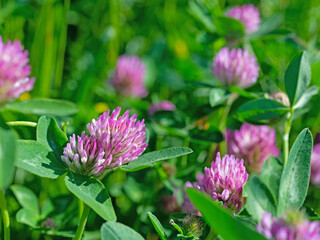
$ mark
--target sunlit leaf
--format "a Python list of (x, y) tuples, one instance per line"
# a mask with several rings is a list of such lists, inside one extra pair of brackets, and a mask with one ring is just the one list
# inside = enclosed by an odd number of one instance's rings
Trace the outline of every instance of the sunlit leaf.
[(240, 119), (257, 122), (260, 121), (270, 120), (281, 116), (285, 114), (289, 111), (288, 107), (287, 107), (280, 103), (280, 102), (269, 99), (258, 99), (247, 102), (239, 107), (237, 111), (237, 114)]
[(294, 105), (301, 97), (308, 87), (310, 83), (311, 79), (311, 71), (309, 61), (306, 52), (302, 52), (297, 55), (291, 62), (288, 67), (285, 73), (285, 86), (291, 105)]
[(276, 214), (276, 208), (273, 196), (272, 195), (267, 186), (256, 176), (252, 176), (246, 184), (245, 186), (245, 190), (247, 194), (247, 197), (246, 208), (254, 220), (259, 221), (266, 210), (267, 211), (274, 215)]
[(28, 100), (20, 102), (16, 102), (5, 105), (5, 109), (9, 110), (23, 113), (27, 114), (44, 115), (55, 116), (59, 116), (61, 117), (70, 115), (74, 114), (78, 112), (78, 110), (77, 106), (73, 103), (65, 100), (45, 99), (30, 99), (32, 100)]
[(63, 150), (63, 148), (68, 141), (68, 140), (66, 136), (58, 126), (55, 119), (51, 117), (46, 117), (44, 116), (39, 119), (37, 126), (37, 141), (42, 144), (50, 150), (51, 150), (53, 154), (57, 159), (58, 160), (60, 160)]
[(99, 215), (104, 219), (108, 221), (116, 221), (116, 217), (112, 203), (109, 195), (105, 187), (100, 181), (95, 178), (87, 176), (81, 175), (71, 172), (69, 172), (65, 178), (65, 182), (68, 189), (76, 196), (80, 199), (91, 208)]
[(249, 240), (266, 240), (263, 236), (239, 220), (232, 216), (231, 212), (221, 206), (220, 206), (218, 202), (214, 201), (207, 196), (200, 192), (196, 190), (188, 187), (186, 191), (188, 196), (192, 202), (201, 213), (202, 215), (215, 232), (220, 235), (223, 239), (234, 240), (244, 239)]
[(280, 182), (283, 169), (283, 165), (279, 162), (279, 160), (272, 156), (270, 156), (270, 158), (265, 161), (263, 167), (262, 171), (259, 177), (262, 182), (267, 186), (273, 196), (274, 200), (277, 204), (279, 196), (279, 194)]
[(104, 223), (101, 228), (101, 239), (104, 240), (121, 240), (125, 239), (136, 240), (144, 240), (144, 238), (138, 233), (129, 227), (121, 223), (115, 222), (106, 222), (108, 223)]
[(190, 148), (184, 147), (171, 147), (173, 148), (169, 148), (152, 152), (147, 153), (140, 156), (137, 160), (133, 161), (126, 165), (121, 166), (120, 170), (129, 171), (137, 171), (148, 167), (152, 167), (157, 162), (169, 159), (178, 157), (189, 154), (193, 152)]
[(285, 164), (282, 175), (280, 184), (279, 197), (278, 214), (280, 215), (288, 209), (299, 209), (303, 204), (306, 197), (309, 185), (310, 177), (311, 153), (312, 151), (313, 141), (311, 132), (307, 129), (304, 129), (299, 135), (293, 145), (290, 151), (287, 163)]
[(53, 179), (57, 178), (62, 175), (67, 171), (66, 167), (57, 160), (51, 152), (43, 145), (35, 141), (31, 140), (17, 140), (17, 155), (16, 166), (32, 173), (41, 177), (51, 178)]
[(28, 209), (32, 211), (37, 215), (39, 215), (39, 210), (38, 199), (34, 192), (30, 190), (30, 189), (23, 186), (17, 185), (13, 185), (10, 187), (13, 192), (19, 203), (23, 208)]
[(167, 240), (164, 230), (163, 226), (162, 225), (155, 215), (150, 212), (147, 213), (152, 223), (158, 234), (162, 240)]

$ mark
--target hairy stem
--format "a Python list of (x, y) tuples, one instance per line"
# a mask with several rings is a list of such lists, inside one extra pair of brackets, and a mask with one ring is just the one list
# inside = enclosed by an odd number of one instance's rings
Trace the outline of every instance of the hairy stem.
[(292, 120), (293, 116), (293, 109), (292, 107), (289, 113), (288, 112), (287, 118), (285, 122), (285, 127), (283, 137), (283, 162), (285, 166), (286, 164), (288, 159), (289, 151), (289, 138), (291, 127)]
[(87, 220), (90, 210), (90, 207), (85, 204), (84, 205), (81, 217), (79, 221), (79, 222), (75, 237), (72, 239), (76, 240), (80, 240), (83, 234), (84, 230)]
[(4, 240), (10, 240), (10, 220), (8, 211), (7, 207), (7, 203), (6, 203), (4, 191), (1, 188), (0, 191), (0, 205), (2, 216), (4, 231)]

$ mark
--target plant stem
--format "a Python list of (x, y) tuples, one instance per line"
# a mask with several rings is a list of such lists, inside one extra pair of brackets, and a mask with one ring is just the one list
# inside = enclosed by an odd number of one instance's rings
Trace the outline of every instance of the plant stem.
[(303, 39), (298, 37), (295, 33), (292, 37), (292, 39), (302, 46), (303, 47), (310, 51), (314, 54), (318, 56), (319, 57), (320, 55), (318, 50), (313, 46)]
[(230, 97), (227, 102), (226, 107), (225, 109), (222, 117), (219, 124), (219, 129), (223, 132), (226, 125), (226, 121), (229, 113), (231, 109), (231, 107), (233, 103), (236, 99), (238, 96), (238, 94), (236, 93), (232, 93), (230, 96)]
[(79, 222), (75, 237), (72, 239), (76, 240), (80, 240), (83, 234), (87, 219), (90, 211), (90, 207), (85, 204), (84, 205), (84, 206), (82, 214), (80, 219)]
[(68, 122), (63, 122), (61, 123), (63, 131), (67, 136), (67, 128)]
[(4, 229), (4, 240), (10, 240), (10, 220), (8, 211), (7, 206), (6, 200), (5, 199), (5, 195), (3, 189), (0, 189), (0, 206), (2, 214), (2, 217)]
[(10, 121), (12, 122), (7, 122), (7, 125), (12, 126), (23, 126), (32, 127), (36, 127), (37, 125), (38, 124), (34, 122), (24, 121)]
[[(181, 164), (183, 168), (187, 167), (188, 157), (188, 155), (184, 155), (183, 157), (182, 155)], [(189, 147), (190, 143), (189, 137), (186, 137), (184, 143), (184, 147)]]
[(286, 165), (289, 153), (289, 138), (291, 127), (292, 120), (293, 116), (293, 106), (288, 114), (285, 123), (285, 128), (283, 136), (283, 161), (284, 165)]
[[(224, 133), (225, 132), (226, 122), (229, 112), (230, 114), (231, 107), (234, 101), (237, 99), (238, 95), (237, 93), (231, 93), (231, 94), (228, 100), (222, 116), (220, 120), (219, 126), (219, 130)], [(212, 144), (211, 144), (208, 155), (210, 162), (211, 163), (214, 152), (216, 148), (216, 144), (214, 143)], [(221, 145), (224, 144), (222, 147), (223, 148), (226, 146), (224, 145), (226, 144), (222, 143), (221, 142), (219, 146), (221, 147)]]

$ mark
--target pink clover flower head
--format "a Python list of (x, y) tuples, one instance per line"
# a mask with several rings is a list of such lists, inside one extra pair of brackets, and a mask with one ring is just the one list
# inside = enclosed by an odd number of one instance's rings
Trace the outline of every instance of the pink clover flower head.
[(230, 9), (226, 14), (228, 17), (236, 19), (243, 23), (245, 30), (246, 34), (249, 34), (258, 30), (261, 22), (259, 9), (254, 6), (255, 5), (249, 4), (248, 5), (236, 6)]
[(117, 62), (115, 71), (111, 82), (114, 88), (123, 96), (127, 96), (143, 98), (143, 97), (147, 96), (148, 93), (144, 85), (144, 79), (146, 70), (144, 65), (142, 61), (136, 56), (131, 56), (123, 55), (119, 57)]
[(162, 101), (161, 101), (157, 103), (151, 105), (149, 108), (148, 112), (150, 116), (154, 114), (155, 112), (160, 111), (174, 111), (176, 110), (176, 106), (171, 102), (166, 100)]
[(105, 159), (111, 159), (105, 167), (108, 169), (112, 169), (135, 160), (142, 154), (148, 145), (146, 142), (146, 130), (144, 120), (138, 122), (136, 113), (130, 117), (128, 109), (121, 117), (120, 114), (121, 108), (117, 107), (110, 115), (110, 110), (109, 110), (98, 117), (97, 120), (93, 119), (91, 123), (87, 124), (87, 128), (91, 136), (95, 137), (101, 144), (105, 153)]
[(215, 201), (223, 202), (223, 205), (237, 212), (241, 211), (241, 207), (245, 204), (246, 198), (242, 196), (243, 188), (244, 184), (246, 183), (248, 178), (248, 174), (245, 167), (242, 158), (241, 160), (237, 158), (233, 155), (225, 155), (222, 159), (218, 151), (216, 158), (217, 159), (211, 163), (211, 168), (205, 168), (204, 181), (204, 191), (210, 195)]
[[(216, 158), (211, 164), (211, 168), (205, 168), (205, 174), (200, 173), (197, 177), (197, 182), (192, 184), (188, 181), (185, 185), (185, 187), (189, 187), (197, 189), (207, 194), (212, 197), (215, 201), (222, 202), (224, 206), (234, 211), (235, 212), (239, 212), (246, 201), (246, 198), (242, 196), (243, 188), (249, 176), (243, 163), (243, 159), (239, 159), (232, 155), (225, 155), (222, 159), (218, 152)], [(182, 208), (185, 212), (200, 215), (200, 214), (192, 204), (185, 194), (183, 203)]]
[(257, 126), (245, 123), (244, 123), (239, 130), (235, 130), (235, 131), (228, 129), (226, 133), (228, 153), (235, 155), (237, 157), (244, 159), (244, 163), (248, 171), (252, 173), (261, 173), (263, 165), (265, 161), (270, 155), (277, 156), (281, 152), (276, 146), (276, 134), (275, 130), (265, 125)]
[(224, 85), (228, 87), (233, 86), (237, 86), (241, 88), (246, 88), (256, 83), (257, 79), (259, 75), (259, 66), (254, 55), (250, 55), (246, 49), (233, 49), (229, 50), (227, 47), (223, 47), (217, 54), (213, 59), (212, 74)]
[(265, 212), (261, 219), (261, 223), (257, 225), (257, 230), (264, 235), (267, 239), (282, 240), (320, 240), (320, 226), (318, 221), (314, 221), (312, 222), (303, 218), (298, 218), (293, 221), (287, 216), (282, 216), (277, 219), (270, 214), (269, 212)]
[(81, 136), (76, 136), (74, 133), (70, 138), (70, 142), (66, 146), (61, 157), (62, 159), (74, 172), (85, 175), (94, 176), (96, 177), (102, 174), (103, 170), (111, 163), (112, 157), (106, 159), (104, 150), (101, 143), (94, 137), (92, 136), (85, 135), (85, 132), (82, 132)]
[(313, 147), (313, 149), (311, 157), (311, 173), (310, 177), (311, 183), (318, 187), (320, 187), (320, 142)]
[(23, 92), (29, 91), (33, 89), (35, 79), (29, 77), (31, 70), (30, 64), (28, 66), (29, 60), (28, 55), (28, 51), (24, 50), (23, 47), (17, 39), (13, 42), (9, 41), (5, 44), (0, 35), (0, 103), (4, 103), (12, 99), (18, 98)]

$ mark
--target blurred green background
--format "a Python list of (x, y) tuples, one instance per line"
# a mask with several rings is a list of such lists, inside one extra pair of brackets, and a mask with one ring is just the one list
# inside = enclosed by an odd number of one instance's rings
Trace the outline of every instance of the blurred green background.
[[(200, 83), (219, 85), (211, 74), (212, 59), (219, 49), (228, 43), (236, 47), (243, 46), (247, 47), (256, 54), (261, 68), (259, 82), (248, 91), (269, 93), (280, 89), (284, 90), (283, 78), (285, 70), (291, 58), (300, 50), (308, 50), (312, 68), (312, 84), (320, 86), (320, 56), (319, 51), (320, 1), (316, 0), (303, 1), (299, 0), (238, 1), (208, 0), (98, 0), (94, 1), (82, 0), (56, 0), (20, 1), (0, 0), (0, 34), (5, 41), (19, 39), (29, 52), (33, 75), (36, 79), (34, 90), (21, 96), (19, 100), (34, 98), (53, 98), (70, 100), (78, 105), (79, 113), (69, 118), (58, 118), (59, 123), (68, 122), (67, 130), (69, 134), (83, 131), (87, 123), (109, 108), (120, 106), (133, 112), (146, 119), (150, 135), (149, 151), (171, 146), (189, 146), (195, 151), (192, 155), (160, 164), (151, 169), (129, 174), (119, 171), (109, 174), (104, 182), (110, 191), (119, 221), (133, 228), (149, 239), (158, 238), (145, 212), (150, 211), (154, 212), (168, 229), (170, 209), (177, 210), (176, 206), (170, 197), (176, 188), (181, 187), (185, 181), (194, 179), (197, 172), (202, 170), (211, 160), (210, 155), (216, 146), (208, 141), (194, 141), (189, 139), (179, 126), (181, 118), (185, 127), (205, 116), (212, 127), (219, 127), (219, 120), (224, 112), (222, 107), (211, 108), (208, 101), (209, 89)], [(41, 205), (49, 198), (57, 198), (62, 210), (54, 219), (57, 230), (74, 230), (78, 222), (77, 201), (69, 196), (62, 180), (58, 180), (58, 186), (52, 180), (40, 179), (18, 169), (14, 183), (27, 186), (37, 194)], [(133, 54), (141, 57), (147, 68), (146, 85), (150, 94), (144, 99), (124, 98), (117, 95), (108, 83), (117, 60), (118, 56), (123, 54)], [(215, 17), (221, 15), (233, 5), (252, 3), (260, 9), (262, 20), (262, 34), (246, 38), (234, 39), (217, 33), (214, 24)], [(162, 128), (148, 118), (147, 111), (150, 104), (161, 100), (171, 100), (178, 108), (175, 125), (167, 129)], [(320, 131), (320, 116), (317, 104), (320, 100), (319, 94), (309, 104), (304, 114), (293, 121), (292, 142), (303, 127), (309, 127), (314, 135)], [(12, 233), (15, 239), (29, 239), (46, 238), (38, 231), (29, 231), (28, 227), (14, 221)], [(104, 221), (92, 212), (87, 225), (87, 230), (94, 234), (92, 239), (97, 239), (94, 235)], [(6, 120), (32, 120), (36, 121), (37, 117), (12, 113), (7, 111), (5, 115)], [(240, 126), (231, 115), (238, 105), (248, 100), (242, 97), (235, 102), (228, 120), (230, 126)], [(9, 195), (12, 217), (20, 207), (14, 197)], [(34, 138), (34, 131), (20, 131), (21, 138)]]

